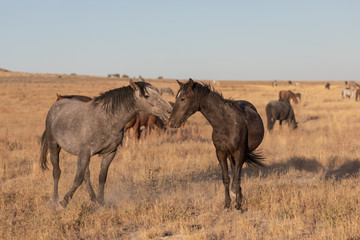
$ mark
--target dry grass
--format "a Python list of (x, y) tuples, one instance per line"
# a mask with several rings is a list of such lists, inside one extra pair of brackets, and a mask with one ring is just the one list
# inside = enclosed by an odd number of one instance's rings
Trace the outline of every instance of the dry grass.
[[(290, 89), (303, 94), (302, 103), (294, 106), (296, 117), (300, 123), (297, 131), (291, 131), (285, 125), (281, 130), (277, 123), (271, 135), (266, 132), (265, 138), (260, 148), (266, 159), (267, 168), (244, 167), (242, 182), (245, 212), (241, 213), (235, 209), (223, 210), (224, 192), (219, 168), (211, 140), (211, 127), (199, 112), (191, 117), (181, 133), (158, 136), (154, 135), (136, 145), (130, 140), (126, 146), (120, 148), (110, 168), (105, 193), (106, 207), (91, 203), (84, 186), (80, 187), (66, 209), (54, 209), (50, 207), (53, 183), (51, 171), (41, 172), (39, 165), (39, 139), (44, 129), (44, 121), (49, 108), (56, 98), (56, 93), (96, 96), (101, 92), (127, 84), (127, 80), (74, 76), (38, 75), (17, 75), (8, 73), (0, 78), (0, 236), (4, 239), (360, 239), (360, 176), (360, 143), (357, 138), (360, 121), (359, 104), (353, 100), (341, 100), (340, 93), (344, 86), (342, 82), (332, 84), (331, 89), (326, 91), (324, 82), (303, 82), (303, 88), (295, 89), (282, 82), (278, 88), (272, 88), (270, 82), (213, 82), (214, 87), (228, 98), (249, 100), (257, 107), (265, 123), (265, 105), (276, 98), (279, 89)], [(61, 198), (72, 184), (75, 171), (75, 157), (62, 151), (60, 158), (62, 173), (59, 190)], [(92, 181), (96, 189), (100, 162), (97, 157), (93, 157), (91, 163)], [(179, 88), (174, 80), (151, 80), (156, 87), (171, 87), (174, 91)], [(168, 101), (174, 98), (166, 95)]]

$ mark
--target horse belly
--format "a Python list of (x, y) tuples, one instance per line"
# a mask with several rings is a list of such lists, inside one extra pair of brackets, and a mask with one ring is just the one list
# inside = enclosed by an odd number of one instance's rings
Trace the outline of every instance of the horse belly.
[(261, 143), (263, 139), (264, 135), (264, 126), (261, 117), (255, 111), (249, 110), (245, 112), (245, 119), (247, 124), (248, 138), (248, 147), (250, 151), (254, 151)]

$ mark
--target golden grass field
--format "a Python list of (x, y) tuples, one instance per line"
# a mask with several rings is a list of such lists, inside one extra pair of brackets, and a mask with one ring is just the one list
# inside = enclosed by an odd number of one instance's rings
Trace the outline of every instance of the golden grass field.
[[(40, 148), (39, 139), (44, 130), (47, 111), (56, 99), (56, 93), (95, 96), (104, 91), (127, 85), (129, 80), (99, 77), (41, 74), (17, 74), (8, 72), (0, 76), (0, 239), (360, 239), (360, 143), (359, 139), (360, 119), (360, 103), (352, 99), (341, 100), (341, 90), (345, 87), (344, 82), (333, 82), (329, 91), (324, 88), (326, 82), (302, 82), (302, 88), (296, 88), (282, 81), (276, 89), (271, 86), (271, 82), (262, 81), (209, 81), (226, 98), (249, 100), (256, 106), (266, 126), (265, 105), (271, 100), (277, 100), (279, 90), (291, 90), (302, 93), (302, 103), (293, 106), (299, 126), (294, 132), (285, 125), (280, 130), (278, 122), (270, 135), (266, 130), (264, 139), (259, 148), (265, 157), (266, 168), (244, 166), (241, 183), (244, 197), (244, 214), (236, 210), (233, 204), (230, 210), (224, 210), (224, 189), (221, 178), (221, 172), (211, 139), (211, 127), (200, 113), (193, 115), (182, 130), (176, 133), (172, 130), (160, 136), (153, 134), (136, 145), (131, 138), (125, 146), (119, 147), (118, 152), (110, 167), (105, 190), (106, 205), (102, 207), (91, 202), (83, 183), (65, 209), (53, 209), (50, 204), (53, 188), (52, 171), (41, 171), (39, 163)], [(60, 155), (61, 176), (59, 184), (59, 198), (63, 197), (72, 184), (75, 173), (76, 157), (62, 151)], [(96, 156), (91, 159), (91, 179), (96, 191), (100, 161)], [(148, 80), (156, 87), (171, 87), (175, 92), (179, 89), (175, 80)], [(174, 101), (174, 97), (165, 94), (165, 99)]]

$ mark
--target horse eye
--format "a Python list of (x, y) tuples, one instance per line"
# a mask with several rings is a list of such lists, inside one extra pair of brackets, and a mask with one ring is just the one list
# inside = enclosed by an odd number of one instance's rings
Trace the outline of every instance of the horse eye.
[(185, 98), (184, 97), (179, 100), (184, 101), (185, 101)]

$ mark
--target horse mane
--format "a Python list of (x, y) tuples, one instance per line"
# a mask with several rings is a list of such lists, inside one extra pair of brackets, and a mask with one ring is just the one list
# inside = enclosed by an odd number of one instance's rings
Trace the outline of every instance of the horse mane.
[[(115, 112), (123, 107), (128, 111), (132, 110), (134, 107), (135, 96), (134, 95), (134, 89), (130, 86), (126, 86), (124, 87), (123, 87), (107, 91), (107, 92), (103, 93), (96, 97), (94, 97), (93, 102), (94, 106), (101, 104), (102, 108), (104, 108), (107, 113), (115, 114)], [(135, 83), (139, 88), (141, 94), (145, 96), (145, 88), (150, 85), (148, 84), (150, 83), (142, 82), (135, 82)]]
[(204, 99), (206, 96), (210, 94), (217, 99), (217, 102), (221, 101), (228, 104), (232, 107), (238, 110), (243, 111), (243, 110), (239, 104), (235, 101), (231, 99), (225, 99), (221, 93), (214, 89), (214, 87), (207, 83), (199, 82), (194, 82), (194, 87), (199, 86), (197, 91), (198, 95), (197, 95), (200, 99)]

